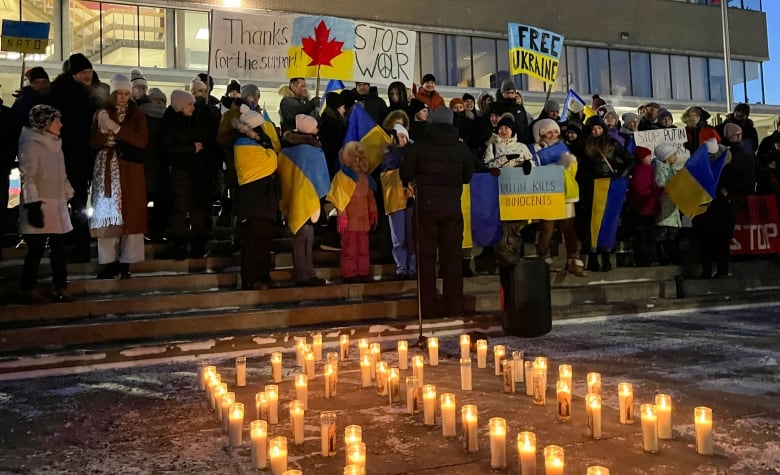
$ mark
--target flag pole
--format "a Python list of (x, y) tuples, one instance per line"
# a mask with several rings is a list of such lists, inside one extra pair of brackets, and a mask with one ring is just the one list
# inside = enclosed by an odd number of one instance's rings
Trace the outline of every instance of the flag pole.
[(22, 62), (21, 67), (20, 87), (20, 91), (24, 86), (25, 75), (26, 63), (26, 53), (22, 52), (21, 55)]
[[(416, 347), (422, 349), (427, 347), (427, 338), (423, 334), (423, 328), (421, 302), (420, 284), (421, 280), (420, 255), (420, 249), (419, 245), (420, 241), (419, 230), (419, 208), (417, 207), (418, 203), (416, 197), (416, 186), (415, 189), (415, 197), (413, 214), (415, 227), (414, 234), (415, 248), (417, 269), (416, 276), (418, 323), (418, 339), (416, 343)], [(434, 266), (433, 272), (436, 272)]]
[(733, 102), (732, 80), (731, 71), (731, 59), (730, 42), (729, 29), (728, 6), (727, 0), (721, 0), (722, 33), (723, 45), (725, 84), (726, 113), (732, 112)]

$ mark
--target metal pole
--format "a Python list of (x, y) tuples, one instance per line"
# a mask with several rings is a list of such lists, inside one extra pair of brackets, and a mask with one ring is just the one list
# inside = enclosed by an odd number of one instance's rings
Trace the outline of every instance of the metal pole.
[(721, 6), (723, 45), (724, 63), (726, 98), (726, 113), (731, 112), (733, 107), (733, 96), (731, 74), (731, 58), (729, 32), (728, 5), (728, 0), (720, 0)]

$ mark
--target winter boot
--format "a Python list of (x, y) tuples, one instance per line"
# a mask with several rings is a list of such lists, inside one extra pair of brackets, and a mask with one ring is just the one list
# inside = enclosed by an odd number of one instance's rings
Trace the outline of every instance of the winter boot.
[(119, 261), (116, 261), (103, 265), (97, 274), (97, 279), (111, 279), (116, 278), (119, 274)]
[(601, 269), (602, 272), (606, 272), (611, 271), (613, 267), (612, 266), (610, 258), (610, 253), (606, 252), (605, 253), (601, 253), (602, 262)]
[(120, 263), (119, 265), (119, 269), (120, 279), (128, 279), (131, 277), (130, 268), (130, 264), (128, 263)]
[(588, 256), (587, 269), (588, 271), (597, 272), (601, 270), (601, 267), (598, 261), (598, 257), (596, 253), (589, 253)]

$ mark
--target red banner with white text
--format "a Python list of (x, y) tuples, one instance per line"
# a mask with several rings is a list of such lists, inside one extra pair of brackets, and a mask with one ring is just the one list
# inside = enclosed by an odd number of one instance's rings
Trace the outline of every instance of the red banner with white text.
[(775, 195), (763, 195), (761, 196), (747, 196), (747, 207), (738, 210), (735, 217), (734, 235), (730, 247), (732, 255), (752, 255), (780, 253), (780, 239), (777, 201)]

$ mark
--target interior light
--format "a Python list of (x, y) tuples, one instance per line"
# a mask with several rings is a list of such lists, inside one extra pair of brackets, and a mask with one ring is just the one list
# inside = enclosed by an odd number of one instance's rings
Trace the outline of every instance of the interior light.
[(223, 6), (233, 8), (237, 8), (241, 6), (241, 0), (223, 0)]
[(200, 40), (208, 40), (209, 38), (209, 32), (207, 28), (201, 28), (197, 30), (195, 37), (195, 39)]

